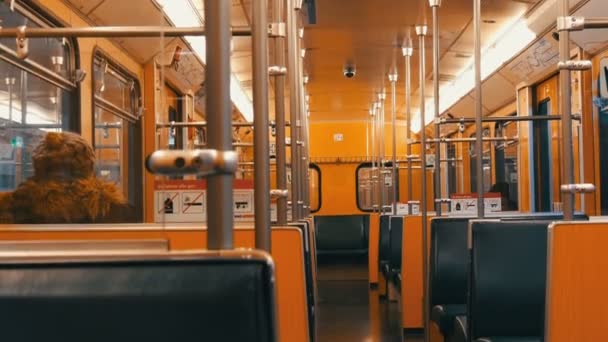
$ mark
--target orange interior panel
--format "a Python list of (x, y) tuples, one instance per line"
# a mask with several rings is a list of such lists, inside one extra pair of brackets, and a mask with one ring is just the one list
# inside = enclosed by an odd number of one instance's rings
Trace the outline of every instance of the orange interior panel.
[[(422, 222), (422, 216), (405, 216), (403, 222), (402, 249), (402, 261), (401, 270), (402, 274), (401, 293), (402, 323), (402, 327), (408, 329), (423, 328), (423, 264), (422, 239), (423, 235)], [(427, 218), (427, 234), (430, 247), (430, 221), (434, 216), (430, 214)]]
[(369, 273), (368, 278), (370, 284), (378, 284), (379, 272), (378, 266), (379, 260), (379, 236), (380, 226), (379, 214), (374, 213), (370, 215), (369, 238), (368, 261), (368, 271)]
[(605, 251), (608, 240), (608, 222), (579, 222), (575, 223), (555, 223), (549, 234), (549, 257), (548, 264), (546, 328), (546, 342), (594, 341), (601, 341), (606, 339), (605, 328), (608, 321), (608, 294), (606, 290), (608, 262)]

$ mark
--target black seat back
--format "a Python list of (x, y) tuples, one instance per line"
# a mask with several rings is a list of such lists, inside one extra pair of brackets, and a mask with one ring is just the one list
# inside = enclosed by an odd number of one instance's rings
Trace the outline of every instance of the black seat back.
[[(553, 212), (540, 212), (536, 213), (516, 214), (511, 214), (507, 213), (503, 213), (499, 217), (501, 221), (529, 221), (533, 220), (538, 221), (538, 220), (545, 221), (552, 221), (563, 220), (563, 213)], [(588, 216), (583, 213), (574, 213), (573, 220), (588, 220)], [(487, 218), (492, 218), (491, 216)]]
[(465, 304), (467, 300), (467, 296), (469, 257), (469, 252), (467, 244), (469, 218), (465, 217), (439, 217), (431, 220), (430, 270), (430, 302), (432, 308), (436, 305)]
[(367, 253), (368, 247), (369, 215), (340, 215), (336, 216), (315, 216), (316, 245), (318, 254), (345, 253), (351, 253), (360, 254)]
[(274, 270), (270, 257), (266, 253), (226, 251), (222, 252), (128, 257), (118, 256), (108, 259), (74, 258), (70, 260), (53, 258), (12, 260), (0, 259), (0, 323), (3, 339), (11, 342), (40, 341), (61, 341), (65, 342), (98, 341), (130, 342), (135, 341), (159, 342), (178, 341), (276, 341), (275, 323)]
[(389, 266), (391, 271), (400, 270), (401, 266), (402, 254), (402, 244), (403, 222), (403, 216), (390, 216), (390, 230), (389, 234), (390, 236), (389, 243), (390, 247), (389, 260)]
[(471, 225), (472, 235), (471, 266), (471, 293), (469, 303), (469, 327), (472, 339), (491, 336), (542, 336), (544, 320), (547, 248), (547, 229), (550, 221), (501, 222), (481, 221), (473, 221)]
[(389, 259), (390, 251), (390, 215), (381, 215), (379, 219), (380, 226), (379, 237), (379, 261), (380, 265), (385, 264), (383, 263), (388, 263)]

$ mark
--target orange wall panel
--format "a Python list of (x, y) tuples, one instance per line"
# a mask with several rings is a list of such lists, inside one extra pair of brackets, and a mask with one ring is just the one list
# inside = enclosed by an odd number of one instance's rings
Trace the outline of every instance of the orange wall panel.
[[(342, 122), (313, 122), (310, 123), (310, 154), (312, 159), (323, 157), (363, 157), (372, 155), (371, 142), (372, 142), (371, 127), (365, 122), (350, 122), (346, 121)], [(402, 156), (406, 154), (405, 136), (406, 138), (405, 126), (398, 123), (396, 126), (397, 142), (397, 155)], [(388, 124), (385, 127), (384, 145), (385, 149), (385, 156), (390, 159), (392, 155), (392, 125)], [(341, 134), (344, 139), (341, 141), (334, 141), (334, 135)]]
[(608, 280), (608, 275), (605, 271), (608, 267), (608, 260), (605, 255), (605, 249), (608, 244), (608, 223), (589, 222), (585, 223), (558, 223), (550, 230), (547, 290), (546, 342), (595, 341), (605, 341), (605, 326), (608, 321), (608, 294), (605, 287)]
[[(422, 239), (423, 235), (422, 216), (405, 216), (403, 222), (402, 249), (402, 267), (401, 265), (402, 278), (401, 289), (402, 327), (408, 329), (414, 329), (423, 327), (423, 262)], [(430, 237), (430, 220), (434, 217), (430, 215), (427, 218), (427, 236)], [(427, 253), (430, 249), (430, 244), (427, 244)], [(431, 242), (429, 237), (426, 242)]]
[(380, 225), (379, 214), (374, 213), (370, 215), (369, 239), (368, 260), (368, 268), (369, 276), (368, 274), (369, 283), (374, 284), (378, 284), (379, 272), (379, 237)]
[(346, 215), (360, 213), (362, 212), (357, 208), (356, 195), (356, 169), (359, 165), (355, 163), (341, 164), (324, 164), (320, 164), (322, 181), (321, 179), (322, 203), (321, 208), (315, 215)]

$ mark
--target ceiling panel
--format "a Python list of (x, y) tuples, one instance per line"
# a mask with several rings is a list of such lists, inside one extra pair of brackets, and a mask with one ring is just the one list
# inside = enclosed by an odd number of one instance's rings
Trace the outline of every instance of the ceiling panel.
[[(596, 54), (605, 48), (608, 44), (608, 29), (595, 29), (593, 30), (587, 30), (571, 33), (571, 40), (591, 54)], [(591, 0), (573, 15), (589, 18), (608, 15), (608, 8), (605, 0)]]
[(536, 78), (545, 74), (550, 70), (555, 69), (559, 60), (558, 42), (552, 38), (549, 32), (545, 37), (541, 38), (528, 49), (517, 57), (503, 68), (500, 73), (514, 84), (536, 79)]
[(90, 14), (91, 10), (95, 8), (105, 1), (106, 0), (66, 0), (81, 12), (86, 15)]
[(482, 88), (483, 107), (487, 109), (489, 113), (493, 113), (508, 103), (515, 100), (515, 85), (509, 81), (500, 74), (496, 73), (484, 82)]
[[(350, 119), (354, 117), (364, 119), (368, 116), (367, 110), (382, 88), (390, 90), (387, 75), (395, 66), (399, 74), (398, 88), (400, 92), (397, 100), (398, 116), (402, 118), (405, 112), (404, 91), (404, 59), (400, 53), (404, 37), (411, 37), (415, 48), (412, 64), (412, 110), (416, 113), (418, 105), (418, 81), (419, 63), (418, 40), (413, 29), (416, 24), (431, 23), (431, 12), (426, 0), (405, 1), (399, 0), (355, 1), (317, 0), (317, 24), (307, 26), (304, 39), (307, 50), (305, 67), (311, 81), (307, 88), (312, 97), (319, 100), (311, 103), (311, 120), (336, 119), (341, 117)], [(453, 79), (470, 61), (472, 50), (472, 2), (468, 0), (444, 1), (439, 11), (440, 27), (440, 78), (443, 84)], [(482, 18), (488, 22), (482, 25), (482, 41), (487, 42), (496, 35), (499, 29), (525, 13), (538, 1), (485, 0), (482, 6)], [(426, 42), (426, 96), (432, 96), (432, 33), (430, 29)], [(354, 79), (346, 79), (343, 75), (343, 67), (350, 60), (356, 65), (357, 73)], [(456, 108), (461, 111), (467, 108), (466, 104)]]

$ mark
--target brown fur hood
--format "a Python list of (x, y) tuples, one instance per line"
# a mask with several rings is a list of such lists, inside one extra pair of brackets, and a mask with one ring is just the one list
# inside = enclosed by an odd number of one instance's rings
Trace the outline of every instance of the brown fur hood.
[(0, 194), (0, 222), (21, 224), (26, 223), (44, 224), (61, 223), (92, 223), (131, 222), (135, 216), (126, 203), (120, 189), (114, 184), (96, 177), (95, 172), (95, 154), (91, 146), (79, 135), (68, 132), (55, 133), (51, 132), (46, 135), (33, 151), (32, 158), (34, 169), (34, 176), (21, 183), (14, 192)]
[(30, 179), (21, 184), (11, 195), (11, 205), (15, 223), (86, 223), (119, 222), (125, 220), (124, 215), (128, 214), (128, 208), (121, 193), (115, 185), (92, 176), (86, 178), (67, 181), (63, 180), (59, 181), (46, 179), (42, 180)]
[(7, 192), (0, 192), (0, 223), (13, 223), (12, 207), (11, 202), (11, 193)]

